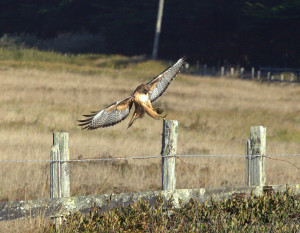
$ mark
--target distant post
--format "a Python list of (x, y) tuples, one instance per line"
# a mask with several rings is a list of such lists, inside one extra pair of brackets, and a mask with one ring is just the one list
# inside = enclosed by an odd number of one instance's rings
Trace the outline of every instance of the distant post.
[(255, 69), (256, 68), (252, 67), (251, 72), (251, 79), (254, 79), (255, 73)]
[(178, 122), (175, 120), (163, 120), (162, 146), (161, 155), (163, 156), (162, 159), (162, 190), (175, 190), (176, 186), (175, 162), (176, 161), (175, 157), (171, 157), (172, 155), (176, 155), (177, 146), (178, 132)]
[(255, 186), (264, 186), (266, 181), (265, 170), (265, 159), (264, 155), (266, 154), (266, 128), (262, 126), (252, 126), (250, 130), (250, 150), (249, 147), (249, 142), (246, 142), (246, 156), (249, 152), (249, 156), (247, 156), (246, 161), (246, 185)]
[(234, 67), (231, 67), (230, 70), (230, 76), (233, 77), (234, 75)]
[(225, 76), (225, 69), (223, 65), (221, 68), (221, 76)]
[(161, 29), (161, 24), (163, 12), (164, 0), (159, 0), (159, 6), (158, 10), (157, 19), (155, 35), (153, 48), (152, 59), (157, 59), (158, 50), (159, 40), (160, 33)]
[(240, 76), (243, 80), (244, 76), (244, 67), (241, 67), (240, 70)]
[(259, 69), (257, 72), (257, 79), (260, 80), (261, 72)]

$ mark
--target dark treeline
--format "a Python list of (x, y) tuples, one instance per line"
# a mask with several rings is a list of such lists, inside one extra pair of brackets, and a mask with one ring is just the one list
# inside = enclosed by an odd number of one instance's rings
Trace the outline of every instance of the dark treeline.
[[(232, 64), (270, 66), (300, 66), (300, 55), (300, 0), (212, 0), (208, 1), (200, 0), (166, 0), (165, 2), (158, 54), (160, 58), (175, 59), (180, 56), (187, 55), (193, 61), (198, 60), (202, 63), (214, 65), (227, 63)], [(157, 14), (158, 0), (149, 0), (145, 1), (135, 0), (126, 1), (122, 0), (22, 0), (1, 0), (0, 7), (0, 35), (9, 34), (34, 34), (41, 39), (53, 38), (63, 33), (91, 33), (103, 36), (105, 42), (104, 53), (118, 53), (127, 55), (144, 54), (151, 55)]]

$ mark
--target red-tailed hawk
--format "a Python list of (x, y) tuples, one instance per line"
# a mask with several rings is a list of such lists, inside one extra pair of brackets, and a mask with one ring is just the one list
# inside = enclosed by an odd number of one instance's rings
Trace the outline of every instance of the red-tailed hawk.
[(165, 92), (171, 82), (179, 72), (185, 63), (185, 58), (180, 58), (175, 64), (168, 68), (156, 77), (151, 81), (147, 83), (139, 85), (133, 93), (132, 95), (122, 100), (116, 102), (112, 104), (106, 108), (100, 111), (95, 111), (88, 115), (82, 115), (88, 119), (80, 120), (78, 121), (80, 122), (79, 126), (83, 126), (82, 130), (83, 129), (93, 130), (99, 128), (103, 128), (115, 125), (123, 120), (128, 116), (133, 104), (135, 105), (135, 110), (133, 115), (127, 127), (127, 129), (133, 124), (136, 119), (143, 117), (145, 112), (150, 116), (156, 119), (163, 118), (167, 115), (163, 116), (161, 115), (162, 111), (160, 108), (153, 109), (152, 104), (155, 101)]

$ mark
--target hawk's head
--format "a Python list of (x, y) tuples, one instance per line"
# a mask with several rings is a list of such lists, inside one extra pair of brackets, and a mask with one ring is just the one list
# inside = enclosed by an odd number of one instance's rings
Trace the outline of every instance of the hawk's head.
[(150, 90), (150, 88), (148, 84), (141, 84), (141, 85), (137, 87), (136, 91), (140, 93), (141, 94), (148, 94)]

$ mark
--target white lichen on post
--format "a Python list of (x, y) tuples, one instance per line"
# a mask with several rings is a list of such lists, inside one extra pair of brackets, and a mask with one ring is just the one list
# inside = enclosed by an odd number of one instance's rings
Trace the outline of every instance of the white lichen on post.
[(266, 154), (266, 128), (262, 126), (253, 126), (251, 127), (250, 138), (250, 157), (251, 155), (250, 162), (249, 170), (250, 176), (250, 185), (253, 186), (264, 186), (266, 181), (265, 170), (265, 159), (264, 155)]
[(175, 190), (176, 186), (176, 181), (175, 164), (175, 157), (172, 157), (168, 158), (168, 156), (176, 155), (177, 146), (178, 130), (178, 122), (175, 120), (164, 120), (163, 123), (162, 145), (162, 149), (161, 153), (162, 157), (162, 190)]

